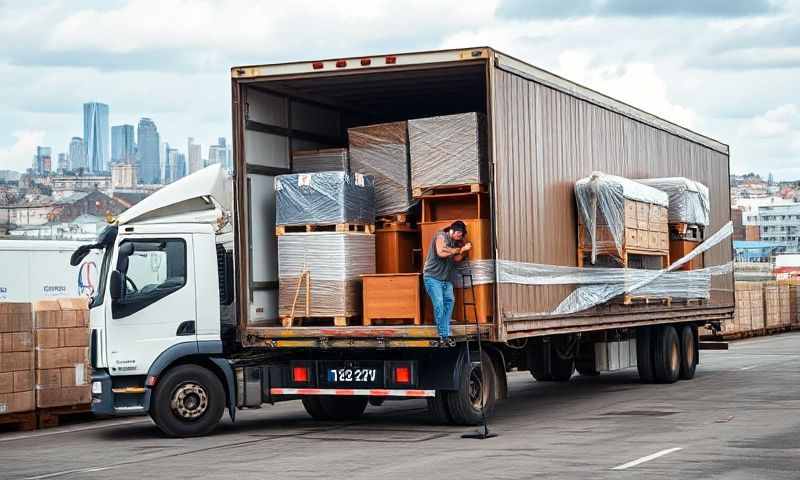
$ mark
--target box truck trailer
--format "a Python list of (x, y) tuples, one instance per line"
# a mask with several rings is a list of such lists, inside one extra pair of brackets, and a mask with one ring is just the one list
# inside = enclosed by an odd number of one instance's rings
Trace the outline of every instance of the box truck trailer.
[[(400, 398), (427, 398), (431, 413), (443, 423), (476, 424), (507, 395), (506, 371), (529, 370), (538, 381), (568, 381), (576, 369), (581, 375), (637, 366), (643, 382), (672, 382), (693, 377), (698, 360), (697, 326), (730, 319), (733, 313), (733, 277), (728, 268), (732, 259), (731, 240), (723, 235), (702, 254), (711, 294), (701, 302), (643, 302), (639, 304), (602, 304), (564, 314), (556, 308), (586, 278), (592, 278), (591, 267), (577, 268), (578, 224), (574, 193), (575, 181), (597, 170), (627, 178), (686, 177), (708, 186), (711, 209), (708, 231), (723, 231), (730, 218), (728, 146), (489, 48), (475, 48), (236, 67), (231, 69), (235, 175), (227, 178), (220, 166), (212, 166), (167, 186), (122, 214), (91, 244), (78, 249), (71, 260), (76, 264), (90, 251), (102, 252), (99, 282), (91, 303), (91, 350), (94, 411), (111, 415), (147, 413), (167, 435), (190, 436), (210, 433), (227, 409), (233, 420), (237, 410), (297, 398), (316, 420), (359, 417), (369, 403)], [(492, 265), (490, 307), (480, 322), (462, 321), (452, 326), (452, 341), (441, 342), (434, 324), (305, 326), (280, 322), (274, 178), (293, 171), (291, 151), (346, 146), (348, 127), (476, 111), (485, 119), (484, 138), (488, 159), (487, 247)], [(543, 266), (545, 274), (530, 274)]]

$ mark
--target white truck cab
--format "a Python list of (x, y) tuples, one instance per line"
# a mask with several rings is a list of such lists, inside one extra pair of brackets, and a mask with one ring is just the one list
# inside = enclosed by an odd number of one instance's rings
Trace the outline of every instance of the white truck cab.
[[(221, 318), (221, 310), (231, 303), (230, 285), (220, 280), (230, 265), (230, 254), (224, 248), (225, 239), (230, 240), (230, 180), (219, 165), (213, 165), (162, 189), (125, 212), (98, 237), (98, 243), (81, 247), (73, 254), (72, 263), (79, 262), (90, 250), (103, 250), (100, 285), (90, 304), (91, 314), (94, 412), (111, 415), (148, 413), (153, 387), (158, 383), (163, 368), (194, 356), (203, 356), (205, 362), (216, 363), (207, 356), (223, 353)], [(208, 394), (199, 383), (190, 383), (170, 393), (175, 397), (170, 401), (188, 418), (202, 416), (209, 407)], [(233, 376), (220, 359), (222, 379)]]

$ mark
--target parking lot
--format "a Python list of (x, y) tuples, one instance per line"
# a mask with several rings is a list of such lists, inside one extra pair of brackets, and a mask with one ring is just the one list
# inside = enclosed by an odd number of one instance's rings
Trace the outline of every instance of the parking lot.
[(391, 402), (379, 407), (370, 406), (362, 420), (354, 423), (314, 423), (296, 401), (239, 413), (235, 426), (228, 420), (210, 437), (190, 439), (165, 439), (147, 417), (95, 421), (33, 432), (0, 434), (0, 477), (14, 479), (75, 478), (263, 478), (346, 478), (350, 479), (467, 478), (708, 478), (796, 478), (800, 465), (800, 333), (733, 342), (729, 351), (703, 351), (696, 379), (669, 385), (641, 385), (634, 369), (596, 377), (576, 377), (568, 384), (536, 383), (526, 371), (509, 374), (510, 399), (500, 403), (489, 427), (500, 436), (485, 441), (460, 438), (471, 429), (437, 425), (428, 418), (424, 401)]

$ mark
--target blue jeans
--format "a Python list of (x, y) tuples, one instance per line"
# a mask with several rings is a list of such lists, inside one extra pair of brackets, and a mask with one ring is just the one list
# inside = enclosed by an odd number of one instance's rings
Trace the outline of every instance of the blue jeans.
[(450, 322), (454, 307), (454, 297), (453, 284), (448, 281), (441, 281), (433, 277), (427, 276), (423, 276), (423, 282), (426, 291), (431, 300), (435, 319), (439, 335), (443, 337), (450, 337)]

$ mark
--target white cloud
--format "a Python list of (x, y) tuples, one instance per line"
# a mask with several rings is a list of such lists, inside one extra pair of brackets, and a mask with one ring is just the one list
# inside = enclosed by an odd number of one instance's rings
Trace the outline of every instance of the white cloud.
[(748, 123), (743, 126), (746, 132), (757, 137), (773, 137), (780, 136), (792, 133), (800, 133), (800, 108), (795, 104), (785, 104), (770, 110), (761, 115), (756, 116)]
[(0, 169), (9, 169), (19, 171), (23, 171), (32, 166), (33, 157), (35, 153), (37, 145), (41, 145), (45, 134), (43, 131), (16, 131), (11, 134), (15, 139), (13, 144), (6, 148), (0, 148)]

